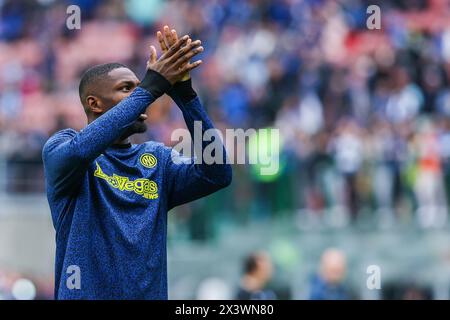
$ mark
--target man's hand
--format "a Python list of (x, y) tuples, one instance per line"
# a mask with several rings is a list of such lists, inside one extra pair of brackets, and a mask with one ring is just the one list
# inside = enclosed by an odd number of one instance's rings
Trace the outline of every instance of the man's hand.
[[(168, 26), (166, 25), (163, 29), (164, 34), (160, 31), (157, 32), (157, 36), (160, 46), (161, 49), (163, 53), (167, 52), (171, 46), (173, 46), (178, 40), (178, 38), (177, 33), (175, 29), (170, 30)], [(190, 75), (189, 71), (188, 71), (183, 74), (183, 75), (180, 81), (185, 81), (190, 79)], [(186, 43), (186, 45), (190, 45), (192, 41), (189, 38)]]
[(200, 40), (192, 41), (190, 40), (189, 36), (186, 35), (179, 39), (164, 53), (157, 60), (157, 54), (154, 46), (150, 46), (150, 58), (147, 64), (147, 68), (155, 71), (159, 73), (171, 83), (172, 85), (180, 80), (191, 70), (199, 66), (203, 61), (199, 60), (192, 63), (189, 62), (191, 58), (203, 51)]

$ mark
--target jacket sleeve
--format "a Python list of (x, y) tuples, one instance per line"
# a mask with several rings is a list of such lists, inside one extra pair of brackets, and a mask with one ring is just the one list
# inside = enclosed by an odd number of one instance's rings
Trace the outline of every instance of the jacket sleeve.
[[(172, 149), (166, 164), (168, 203), (169, 210), (174, 207), (200, 198), (210, 194), (229, 185), (232, 179), (232, 170), (230, 165), (227, 161), (226, 151), (221, 141), (222, 155), (220, 163), (214, 163), (208, 164), (203, 160), (196, 163), (195, 157), (185, 157)], [(191, 85), (191, 81), (189, 80), (174, 85), (169, 94), (177, 104), (181, 110), (188, 129), (193, 140), (194, 140), (194, 122), (201, 123), (202, 131), (202, 137), (207, 129), (214, 129), (213, 125)], [(201, 140), (201, 156), (210, 142)]]

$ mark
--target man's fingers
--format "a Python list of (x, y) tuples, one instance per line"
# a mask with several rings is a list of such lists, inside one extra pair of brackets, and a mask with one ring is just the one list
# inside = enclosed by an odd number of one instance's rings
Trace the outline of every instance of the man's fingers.
[(162, 58), (165, 59), (166, 59), (172, 56), (179, 51), (183, 44), (185, 44), (189, 37), (188, 35), (185, 35), (176, 42), (175, 43), (173, 46), (171, 46), (167, 52), (163, 54)]
[(180, 69), (180, 73), (183, 73), (188, 72), (193, 69), (199, 66), (202, 62), (202, 60), (199, 60), (192, 63), (188, 63), (183, 67)]
[[(186, 46), (184, 49), (187, 50), (180, 55), (182, 56), (179, 56), (174, 65), (175, 68), (179, 68), (180, 67), (187, 62), (194, 56), (202, 52), (203, 52), (203, 47), (199, 46), (200, 47), (195, 47), (197, 46), (191, 44), (191, 46)], [(173, 58), (177, 56), (175, 55), (171, 58)], [(175, 60), (177, 58), (173, 59)]]
[(192, 40), (190, 39), (188, 39), (186, 43), (185, 47), (182, 48), (183, 51), (178, 54), (180, 54), (180, 58), (185, 52), (187, 52), (192, 49), (191, 42), (192, 44)]
[(176, 30), (174, 29), (172, 29), (172, 39), (174, 43), (178, 40), (178, 36)]
[(157, 54), (156, 49), (152, 44), (150, 47), (150, 56), (149, 63), (152, 64), (156, 62), (157, 60)]
[(159, 42), (162, 52), (164, 53), (168, 51), (168, 48), (164, 40), (162, 33), (159, 30), (157, 33), (157, 38)]
[(184, 64), (190, 60), (191, 58), (200, 53), (204, 50), (202, 46), (200, 46), (195, 48), (194, 48), (188, 52), (178, 59), (174, 65), (175, 68), (179, 68)]
[(164, 26), (164, 37), (169, 48), (170, 47), (175, 43), (172, 38), (172, 34), (168, 26)]
[(201, 41), (199, 40), (198, 40), (191, 42), (189, 38), (186, 42), (186, 45), (184, 46), (171, 56), (170, 60), (174, 62), (175, 63), (182, 57), (195, 48), (201, 45)]

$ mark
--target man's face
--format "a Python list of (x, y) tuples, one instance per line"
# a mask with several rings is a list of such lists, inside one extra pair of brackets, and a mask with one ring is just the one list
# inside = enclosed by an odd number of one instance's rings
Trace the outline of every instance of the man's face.
[[(106, 112), (116, 105), (122, 100), (130, 95), (140, 82), (134, 73), (129, 68), (116, 68), (109, 73), (107, 78), (103, 82), (99, 89), (97, 89), (98, 92), (96, 96), (99, 100), (99, 105), (103, 111), (100, 115)], [(148, 117), (143, 114), (134, 122), (126, 133), (126, 137), (121, 138), (125, 138), (135, 133), (141, 133), (146, 131), (147, 127), (144, 121)]]

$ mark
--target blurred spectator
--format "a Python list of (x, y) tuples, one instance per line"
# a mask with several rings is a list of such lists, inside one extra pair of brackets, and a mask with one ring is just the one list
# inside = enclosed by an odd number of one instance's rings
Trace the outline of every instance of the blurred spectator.
[(345, 279), (347, 266), (346, 257), (344, 253), (336, 249), (329, 248), (322, 254), (319, 271), (313, 278), (311, 282), (310, 295), (310, 300), (346, 300), (351, 299), (351, 294), (345, 283)]
[(419, 284), (412, 281), (403, 281), (392, 281), (387, 283), (383, 285), (382, 294), (382, 299), (385, 300), (429, 300), (433, 299), (433, 292), (432, 288), (426, 285)]
[(257, 252), (249, 255), (244, 262), (244, 273), (241, 279), (238, 291), (236, 295), (236, 299), (241, 300), (265, 300), (276, 299), (275, 293), (271, 290), (266, 288), (266, 285), (272, 277), (273, 267), (271, 259), (268, 253), (264, 252)]

